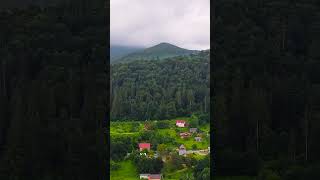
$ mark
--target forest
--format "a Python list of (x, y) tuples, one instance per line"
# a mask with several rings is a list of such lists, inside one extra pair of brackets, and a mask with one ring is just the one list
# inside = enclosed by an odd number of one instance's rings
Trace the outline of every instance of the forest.
[[(210, 68), (210, 50), (205, 50), (193, 54), (176, 56), (163, 59), (149, 59), (143, 60), (139, 58), (129, 62), (122, 62), (111, 64), (110, 74), (111, 82), (111, 97), (110, 148), (110, 178), (114, 180), (126, 179), (130, 180), (139, 179), (139, 174), (151, 173), (156, 174), (161, 174), (164, 179), (176, 180), (189, 179), (205, 180), (209, 179), (210, 173), (210, 153), (200, 154), (196, 154), (200, 151), (207, 151), (210, 144), (210, 119), (209, 115), (210, 107), (210, 86), (209, 82)], [(180, 133), (189, 132), (190, 127), (196, 128), (199, 132), (187, 138), (181, 138)], [(142, 142), (146, 142), (151, 144), (151, 149), (138, 152), (138, 144)], [(180, 118), (186, 120), (190, 126), (182, 128), (176, 127), (176, 119)], [(186, 146), (189, 154), (184, 156), (178, 154), (177, 148), (182, 145)], [(197, 136), (202, 136), (201, 142), (197, 142), (193, 139)], [(195, 153), (191, 152), (193, 149)], [(144, 153), (147, 155), (140, 155)]]
[(107, 37), (107, 14), (105, 1), (89, 1), (85, 0), (77, 1), (72, 0), (52, 6), (39, 7), (34, 5), (22, 8), (3, 9), (0, 13), (0, 113), (0, 179), (30, 180), (71, 179), (104, 179), (106, 166), (107, 150), (105, 136), (105, 120), (108, 98), (108, 68), (106, 64), (107, 54), (107, 39), (101, 37)]
[(209, 77), (210, 73), (209, 69), (209, 50), (186, 56), (181, 56), (155, 61), (141, 60), (125, 63), (113, 64), (111, 67), (111, 118), (113, 121), (118, 120), (124, 120), (128, 119), (135, 120), (162, 119), (168, 119), (177, 117), (190, 115), (194, 112), (198, 112), (209, 113), (210, 109), (210, 90)]
[(297, 0), (293, 1), (287, 0), (230, 0), (226, 1), (216, 0), (213, 20), (215, 29), (213, 33), (214, 41), (212, 45), (214, 70), (212, 72), (214, 92), (213, 101), (214, 146), (216, 150), (214, 162), (216, 168), (214, 173), (217, 177), (236, 176), (254, 177), (262, 180), (273, 179), (295, 180), (310, 179), (320, 179), (319, 131), (320, 127), (319, 121), (320, 109), (319, 99), (320, 81), (320, 53), (319, 49), (320, 37), (320, 5), (318, 1), (308, 0)]

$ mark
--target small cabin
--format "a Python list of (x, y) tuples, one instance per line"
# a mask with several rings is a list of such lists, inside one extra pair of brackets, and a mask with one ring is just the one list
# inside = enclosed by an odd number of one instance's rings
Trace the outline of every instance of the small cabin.
[(196, 133), (197, 132), (197, 128), (190, 128), (189, 131), (191, 133)]
[(185, 138), (191, 137), (190, 136), (191, 134), (187, 132), (182, 132), (181, 134), (180, 132), (180, 137), (184, 139)]
[(179, 155), (186, 155), (187, 152), (185, 146), (183, 145), (182, 144), (179, 148)]
[(150, 145), (151, 147), (150, 143), (139, 143), (139, 150), (142, 151), (145, 149), (148, 149), (146, 150), (150, 151)]
[(195, 141), (200, 142), (202, 141), (202, 138), (200, 137), (195, 137)]
[(149, 175), (151, 174), (140, 174), (140, 179), (149, 179)]
[(176, 120), (176, 126), (181, 127), (186, 127), (186, 121), (184, 120)]

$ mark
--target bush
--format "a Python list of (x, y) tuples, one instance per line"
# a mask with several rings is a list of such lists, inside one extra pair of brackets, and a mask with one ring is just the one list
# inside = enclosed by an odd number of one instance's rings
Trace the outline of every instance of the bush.
[(276, 173), (273, 171), (269, 169), (263, 169), (259, 174), (258, 176), (258, 180), (281, 180), (280, 176)]
[(163, 121), (159, 121), (156, 123), (156, 127), (159, 129), (165, 129), (170, 127), (170, 126), (169, 122)]
[(121, 166), (117, 163), (111, 160), (110, 163), (110, 169), (111, 171), (118, 170), (120, 167)]
[(197, 149), (197, 145), (195, 144), (193, 144), (192, 147), (193, 150), (196, 150)]

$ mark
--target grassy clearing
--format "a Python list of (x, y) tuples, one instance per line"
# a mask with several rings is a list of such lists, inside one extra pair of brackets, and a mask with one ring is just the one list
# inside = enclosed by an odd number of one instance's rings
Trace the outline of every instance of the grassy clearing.
[(203, 138), (202, 142), (196, 142), (193, 137), (188, 138), (186, 139), (182, 139), (179, 137), (175, 140), (180, 144), (184, 144), (184, 146), (185, 146), (187, 150), (192, 150), (192, 146), (195, 145), (196, 145), (197, 148), (195, 149), (207, 149), (209, 145), (209, 143), (207, 139), (208, 138)]
[(143, 123), (141, 122), (133, 122), (129, 121), (131, 122), (111, 122), (110, 127), (110, 133), (113, 134), (131, 133), (135, 133), (141, 131), (142, 131), (143, 127)]
[(192, 173), (192, 170), (187, 168), (179, 170), (173, 172), (167, 173), (165, 173), (165, 179), (168, 180), (180, 180), (180, 176), (181, 178), (184, 174), (191, 173)]
[(205, 158), (206, 156), (201, 155), (197, 154), (189, 154), (188, 157), (192, 157), (196, 159), (196, 160), (200, 160)]
[(111, 171), (110, 174), (110, 179), (113, 180), (138, 180), (139, 178), (139, 174), (138, 176), (137, 170), (133, 163), (134, 162), (128, 161), (121, 161), (123, 162), (119, 162), (120, 167), (119, 169), (115, 171)]
[(200, 128), (199, 129), (207, 133), (209, 133), (210, 129), (210, 125), (208, 124), (200, 126)]

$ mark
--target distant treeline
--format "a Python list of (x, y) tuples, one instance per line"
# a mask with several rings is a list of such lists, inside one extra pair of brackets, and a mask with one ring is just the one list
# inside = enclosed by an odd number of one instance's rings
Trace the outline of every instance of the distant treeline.
[(0, 179), (32, 180), (67, 179), (104, 179), (100, 176), (105, 173), (107, 152), (102, 127), (102, 121), (105, 117), (108, 89), (107, 85), (106, 62), (107, 42), (105, 38), (107, 34), (105, 1), (69, 1), (60, 5), (44, 8), (34, 6), (24, 9), (14, 9), (0, 12), (0, 148)]
[(214, 27), (215, 46), (213, 59), (214, 65), (213, 73), (214, 81), (214, 107), (213, 118), (215, 136), (214, 145), (217, 151), (215, 155), (216, 175), (254, 175), (262, 179), (319, 179), (320, 146), (319, 142), (320, 134), (320, 43), (320, 4), (316, 1), (266, 0), (262, 1), (250, 0), (237, 0), (221, 1), (217, 0)]
[(204, 51), (196, 55), (170, 58), (165, 60), (153, 61), (136, 61), (128, 63), (111, 65), (111, 120), (123, 120), (127, 119), (136, 120), (161, 119), (167, 119), (187, 115), (193, 112), (200, 112), (207, 113), (210, 111), (209, 100), (209, 73), (210, 66), (209, 63), (209, 51)]

